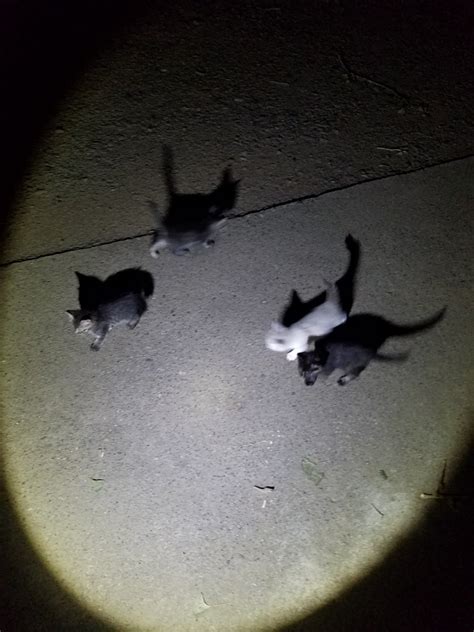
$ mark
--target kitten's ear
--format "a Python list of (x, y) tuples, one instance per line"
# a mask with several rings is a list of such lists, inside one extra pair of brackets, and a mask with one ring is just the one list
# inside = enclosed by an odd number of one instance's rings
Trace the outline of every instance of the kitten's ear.
[(85, 278), (87, 278), (86, 275), (83, 274), (77, 271), (75, 271), (75, 274), (80, 284)]
[(81, 310), (66, 310), (66, 314), (67, 314), (70, 320), (74, 321), (75, 318), (81, 314)]

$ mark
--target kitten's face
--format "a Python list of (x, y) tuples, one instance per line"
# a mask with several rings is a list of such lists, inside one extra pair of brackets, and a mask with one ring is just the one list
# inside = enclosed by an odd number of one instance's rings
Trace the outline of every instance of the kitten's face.
[(303, 352), (298, 354), (298, 367), (300, 375), (303, 377), (306, 385), (312, 385), (316, 382), (317, 378), (323, 367), (323, 363), (315, 351), (310, 351), (308, 352)]
[(265, 344), (268, 349), (279, 352), (286, 352), (291, 350), (292, 346), (290, 342), (290, 338), (289, 329), (277, 322), (273, 322), (270, 329), (267, 333), (265, 339)]
[(67, 313), (74, 326), (75, 332), (79, 334), (89, 332), (93, 325), (93, 322), (89, 314), (84, 314), (83, 310), (68, 310)]
[(87, 317), (82, 317), (79, 321), (75, 326), (75, 330), (77, 334), (89, 332), (92, 327), (93, 323), (91, 319)]
[(271, 350), (279, 352), (289, 352), (288, 360), (296, 360), (296, 353), (307, 348), (308, 334), (304, 329), (293, 326), (288, 328), (277, 322), (273, 322), (270, 329), (267, 333), (265, 340), (266, 347)]

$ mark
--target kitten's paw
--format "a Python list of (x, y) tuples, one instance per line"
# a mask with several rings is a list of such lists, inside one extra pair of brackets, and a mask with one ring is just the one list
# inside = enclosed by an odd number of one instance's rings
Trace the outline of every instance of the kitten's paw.
[(95, 342), (94, 342), (90, 345), (90, 349), (93, 351), (99, 351), (101, 347), (101, 343)]
[(298, 353), (297, 350), (291, 350), (291, 351), (287, 353), (286, 357), (288, 361), (295, 361), (297, 358)]
[(157, 259), (158, 258), (160, 253), (159, 249), (156, 249), (152, 247), (151, 249), (150, 247), (150, 254), (153, 258)]
[(341, 386), (347, 385), (351, 380), (351, 378), (347, 375), (343, 375), (337, 380), (337, 384)]
[(204, 246), (207, 248), (209, 248), (215, 245), (215, 240), (213, 239), (209, 239), (204, 242)]
[(133, 330), (138, 325), (139, 321), (138, 318), (137, 320), (131, 321), (127, 323), (127, 327), (131, 330)]

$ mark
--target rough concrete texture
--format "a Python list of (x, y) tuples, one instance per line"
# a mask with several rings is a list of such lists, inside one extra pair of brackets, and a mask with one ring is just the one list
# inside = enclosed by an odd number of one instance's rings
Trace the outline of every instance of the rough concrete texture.
[[(470, 257), (472, 227), (468, 219), (474, 161), (465, 161), (356, 187), (311, 201), (232, 220), (213, 251), (202, 251), (189, 258), (164, 255), (156, 262), (147, 257), (147, 238), (15, 265), (2, 270), (6, 299), (3, 309), (4, 344), (2, 385), (6, 410), (6, 472), (24, 525), (45, 561), (70, 590), (98, 613), (115, 619), (117, 629), (236, 631), (260, 629), (296, 617), (324, 602), (385, 553), (423, 515), (428, 503), (419, 494), (436, 490), (445, 459), (455, 463), (467, 430), (463, 413), (469, 405), (471, 276)], [(307, 298), (321, 288), (321, 275), (334, 279), (347, 265), (343, 239), (348, 230), (362, 241), (363, 253), (355, 311), (375, 311), (402, 323), (422, 318), (448, 304), (447, 319), (432, 332), (389, 345), (390, 349), (411, 349), (410, 361), (400, 365), (373, 365), (354, 383), (343, 389), (332, 380), (308, 389), (298, 377), (295, 364), (263, 347), (263, 334), (294, 286)], [(114, 330), (99, 354), (90, 353), (87, 340), (74, 335), (63, 311), (76, 304), (74, 270), (105, 275), (128, 265), (145, 265), (156, 277), (156, 294), (136, 331)], [(275, 486), (274, 491), (262, 492), (254, 486)]]
[[(468, 13), (461, 2), (424, 4), (350, 3), (187, 3), (181, 0), (165, 10), (157, 4), (120, 31), (65, 97), (44, 133), (18, 196), (1, 258), (1, 382), (6, 484), (16, 512), (6, 551), (25, 533), (33, 546), (22, 576), (35, 575), (34, 553), (64, 588), (115, 630), (166, 632), (249, 632), (276, 627), (316, 609), (368, 571), (430, 512), (433, 503), (419, 494), (437, 490), (445, 461), (449, 480), (472, 430), (467, 420), (471, 359), (473, 159), (455, 160), (472, 152), (473, 58)], [(271, 320), (278, 317), (293, 287), (309, 298), (322, 288), (322, 277), (335, 278), (346, 268), (345, 236), (349, 232), (361, 240), (363, 251), (355, 311), (373, 311), (403, 323), (423, 318), (448, 304), (447, 318), (430, 333), (388, 344), (387, 349), (412, 351), (408, 363), (370, 366), (357, 382), (340, 389), (334, 379), (307, 389), (285, 356), (267, 351), (262, 340)], [(149, 237), (132, 237), (152, 230), (145, 200), (165, 201), (160, 166), (162, 141), (175, 150), (178, 181), (185, 192), (212, 188), (227, 163), (243, 181), (238, 208), (213, 249), (177, 259), (167, 252), (156, 261), (148, 256)], [(157, 291), (136, 331), (114, 330), (98, 355), (89, 351), (90, 340), (75, 336), (64, 312), (77, 304), (75, 270), (102, 276), (138, 264), (154, 273)], [(36, 580), (45, 595), (32, 624), (10, 630), (100, 630), (72, 615), (52, 624), (51, 608), (65, 608), (66, 597), (53, 597), (39, 578), (18, 583), (17, 612), (27, 619)], [(382, 626), (358, 627), (344, 615), (335, 627), (311, 626), (306, 630), (383, 630)], [(410, 626), (409, 614), (400, 631), (429, 629)], [(371, 599), (359, 606), (375, 614)]]
[(242, 2), (177, 3), (164, 11), (160, 2), (122, 30), (86, 70), (57, 111), (45, 135), (16, 206), (16, 221), (0, 259), (4, 261), (137, 234), (153, 228), (145, 200), (155, 195), (161, 204), (164, 193), (159, 167), (162, 142), (167, 142), (176, 150), (179, 181), (188, 191), (213, 187), (224, 164), (231, 163), (245, 183), (238, 209), (243, 212), (376, 177), (396, 173), (468, 154), (472, 151), (474, 93), (472, 31), (461, 3), (429, 8), (415, 1), (403, 7), (373, 1), (365, 4), (321, 2), (256, 3), (246, 0)]

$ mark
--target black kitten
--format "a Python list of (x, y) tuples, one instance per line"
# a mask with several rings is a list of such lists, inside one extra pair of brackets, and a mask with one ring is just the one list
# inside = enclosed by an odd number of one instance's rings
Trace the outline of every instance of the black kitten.
[(338, 380), (338, 385), (344, 385), (357, 378), (372, 360), (391, 361), (401, 361), (407, 358), (409, 354), (389, 355), (382, 354), (378, 351), (389, 337), (394, 337), (410, 335), (432, 328), (445, 316), (445, 307), (431, 318), (412, 325), (398, 325), (374, 314), (359, 314), (349, 317), (346, 322), (337, 327), (328, 335), (315, 341), (315, 346), (314, 350), (298, 354), (298, 366), (300, 375), (304, 377), (305, 384), (310, 385), (314, 384), (319, 374), (330, 375), (334, 370), (339, 369), (344, 371), (344, 375)]
[(327, 343), (323, 349), (305, 352), (298, 354), (298, 365), (299, 373), (304, 379), (306, 385), (314, 385), (319, 375), (329, 376), (335, 369), (344, 370), (344, 375), (339, 378), (338, 385), (344, 385), (359, 376), (372, 360), (391, 361), (402, 361), (408, 358), (408, 352), (397, 355), (384, 355), (362, 345), (346, 343)]
[(155, 259), (161, 251), (168, 247), (177, 255), (187, 254), (193, 246), (201, 244), (208, 248), (213, 245), (216, 232), (222, 227), (226, 220), (225, 212), (231, 210), (235, 204), (237, 198), (239, 181), (234, 181), (229, 167), (223, 171), (220, 184), (209, 194), (181, 194), (177, 192), (174, 177), (173, 155), (170, 149), (166, 145), (163, 149), (163, 168), (168, 196), (168, 208), (165, 217), (160, 221), (158, 207), (153, 201), (149, 201), (149, 205), (155, 217), (155, 221), (160, 225), (160, 229), (156, 231), (150, 249), (150, 253)]
[(66, 311), (73, 321), (76, 333), (90, 333), (95, 339), (91, 346), (91, 350), (98, 351), (110, 329), (119, 324), (124, 323), (131, 329), (135, 328), (147, 307), (146, 299), (152, 295), (154, 290), (153, 276), (145, 271), (138, 269), (125, 269), (108, 277), (104, 282), (96, 277), (75, 272), (79, 282), (78, 290), (80, 309)]

